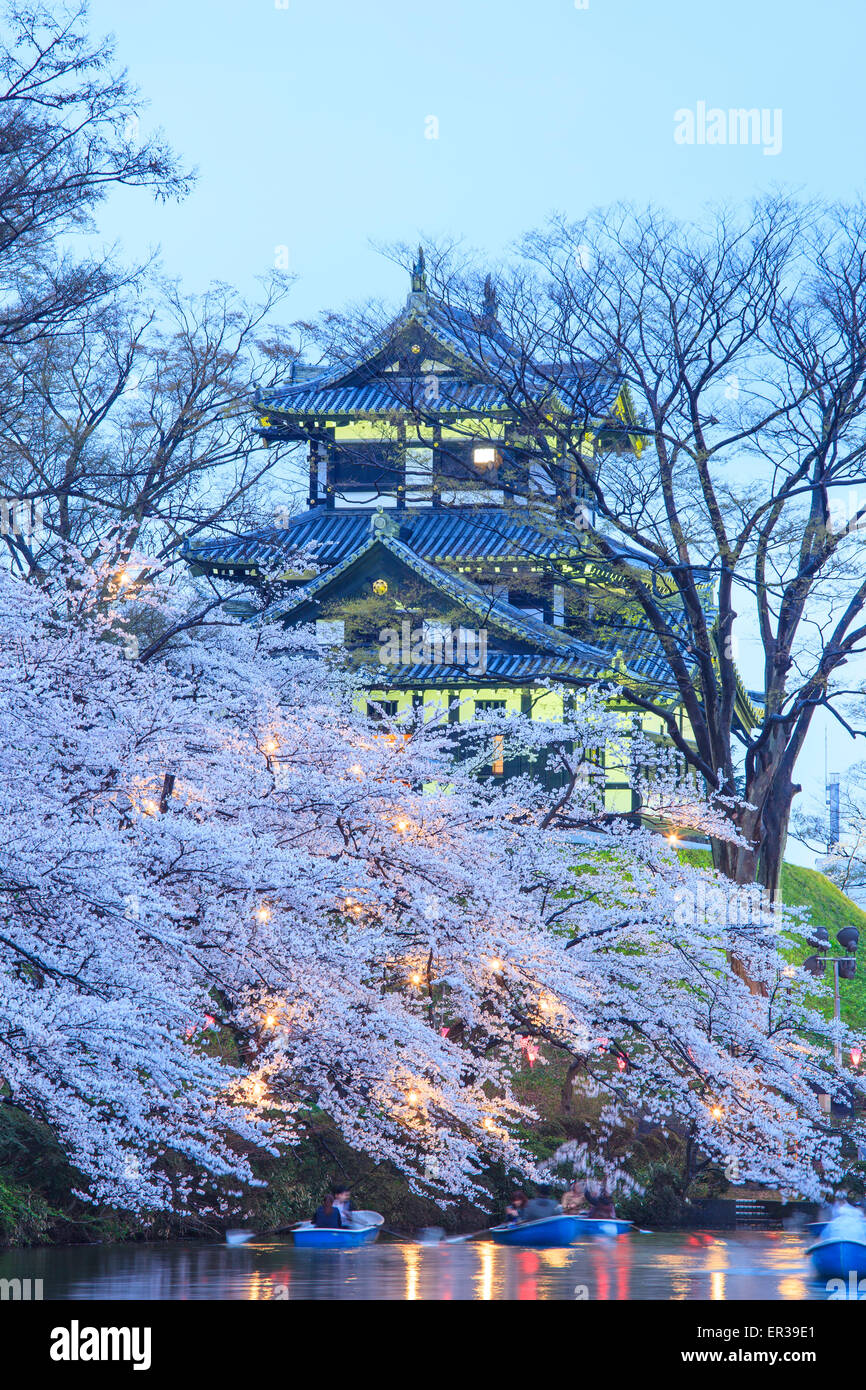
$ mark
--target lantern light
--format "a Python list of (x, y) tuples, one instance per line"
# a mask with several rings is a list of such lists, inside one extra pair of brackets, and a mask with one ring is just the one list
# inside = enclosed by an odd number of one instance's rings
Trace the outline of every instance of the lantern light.
[(475, 468), (482, 472), (484, 472), (495, 469), (498, 465), (500, 461), (500, 456), (499, 452), (495, 447), (483, 446), (473, 448), (473, 461)]
[(851, 1061), (854, 1067), (859, 1067), (862, 1057), (862, 1047), (858, 1044), (856, 1044), (851, 1047), (850, 1054)]

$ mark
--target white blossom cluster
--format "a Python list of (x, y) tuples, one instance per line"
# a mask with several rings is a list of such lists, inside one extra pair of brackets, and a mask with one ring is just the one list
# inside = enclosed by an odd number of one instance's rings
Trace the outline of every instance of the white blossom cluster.
[[(840, 1130), (820, 1108), (819, 1092), (848, 1097), (863, 1086), (832, 1063), (832, 1026), (807, 1006), (814, 983), (786, 963), (784, 915), (730, 912), (731, 893), (713, 874), (685, 865), (661, 835), (606, 815), (595, 768), (599, 751), (619, 748), (626, 767), (630, 735), (607, 690), (581, 697), (564, 723), (542, 724), (511, 716), (458, 727), (430, 714), (370, 723), (353, 683), (290, 632), (225, 625), (181, 637), (150, 663), (127, 660), (109, 622), (75, 615), (50, 592), (1, 575), (0, 580), (0, 807), (0, 1098), (44, 1119), (65, 1147), (90, 1197), (130, 1208), (201, 1209), (252, 1181), (255, 1153), (295, 1142), (316, 1115), (327, 1114), (350, 1144), (398, 1167), (417, 1190), (483, 1196), (483, 1172), (493, 1161), (531, 1175), (533, 1113), (515, 1097), (514, 1078), (534, 1059), (566, 1058), (586, 1096), (600, 1098), (598, 1127), (642, 1121), (690, 1135), (704, 1153), (750, 1177), (810, 1196), (833, 1185), (846, 1165), (842, 1146), (858, 1139), (856, 1119)], [(651, 781), (653, 813), (716, 834), (728, 822), (660, 755)], [(497, 735), (507, 755), (550, 753), (562, 770), (561, 789), (547, 792), (528, 776), (499, 784), (478, 777), (485, 739)]]

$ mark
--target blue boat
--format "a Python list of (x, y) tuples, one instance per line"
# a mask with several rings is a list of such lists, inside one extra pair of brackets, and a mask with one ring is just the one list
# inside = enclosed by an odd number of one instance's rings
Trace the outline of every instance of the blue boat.
[(496, 1243), (515, 1246), (533, 1246), (553, 1248), (569, 1246), (581, 1236), (617, 1236), (631, 1229), (633, 1222), (623, 1219), (601, 1219), (575, 1215), (560, 1214), (531, 1221), (507, 1223), (490, 1228), (489, 1234)]
[(489, 1234), (496, 1243), (511, 1246), (562, 1247), (570, 1245), (576, 1238), (578, 1233), (579, 1217), (561, 1214), (530, 1221), (505, 1223), (491, 1228)]
[(316, 1227), (309, 1223), (304, 1223), (293, 1230), (292, 1234), (295, 1245), (302, 1248), (331, 1250), (342, 1249), (350, 1249), (373, 1243), (379, 1234), (379, 1225), (336, 1228)]
[(809, 1248), (808, 1253), (817, 1276), (821, 1279), (839, 1278), (847, 1282), (852, 1274), (858, 1279), (866, 1274), (866, 1241), (841, 1238), (826, 1238), (818, 1241)]

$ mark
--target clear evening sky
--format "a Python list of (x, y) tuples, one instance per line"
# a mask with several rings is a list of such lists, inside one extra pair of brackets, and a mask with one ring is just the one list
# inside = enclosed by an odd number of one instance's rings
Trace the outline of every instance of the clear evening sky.
[[(656, 203), (686, 217), (713, 199), (743, 200), (774, 185), (830, 198), (846, 198), (864, 188), (863, 54), (866, 49), (866, 3), (856, 0), (587, 0), (363, 0), (151, 0), (138, 4), (91, 0), (91, 28), (117, 34), (119, 57), (151, 103), (143, 124), (160, 125), (183, 158), (200, 170), (197, 188), (183, 204), (153, 205), (141, 193), (121, 191), (103, 211), (102, 230), (130, 259), (161, 246), (164, 269), (195, 291), (217, 278), (250, 293), (284, 247), (297, 281), (286, 317), (292, 320), (371, 295), (399, 301), (407, 290), (401, 273), (371, 243), (455, 236), (496, 259), (516, 236), (555, 210), (576, 216), (618, 199)], [(720, 109), (759, 108), (773, 123), (773, 141), (745, 144), (676, 143), (676, 112)], [(819, 723), (801, 767), (803, 785), (820, 796), (824, 765), (824, 723)], [(830, 722), (830, 770), (866, 754)], [(747, 684), (753, 657), (741, 653)]]

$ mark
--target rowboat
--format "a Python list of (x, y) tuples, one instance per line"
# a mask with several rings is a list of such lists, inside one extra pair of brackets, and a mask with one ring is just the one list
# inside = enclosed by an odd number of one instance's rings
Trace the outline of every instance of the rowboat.
[(350, 1249), (370, 1244), (376, 1240), (379, 1233), (379, 1227), (375, 1225), (337, 1228), (314, 1227), (311, 1222), (305, 1222), (294, 1229), (292, 1234), (295, 1245), (302, 1248), (315, 1249)]
[(371, 1244), (376, 1240), (384, 1220), (380, 1214), (372, 1211), (357, 1211), (350, 1214), (350, 1224), (337, 1228), (315, 1227), (311, 1221), (300, 1222), (293, 1230), (292, 1234), (295, 1245), (303, 1248), (316, 1249), (350, 1249)]
[(593, 1236), (617, 1236), (630, 1230), (633, 1224), (630, 1220), (592, 1218), (585, 1216), (561, 1214), (530, 1221), (505, 1223), (491, 1228), (488, 1233), (497, 1244), (522, 1246), (530, 1245), (554, 1248), (568, 1246), (580, 1237)]
[(839, 1278), (847, 1281), (852, 1274), (859, 1278), (866, 1275), (866, 1241), (841, 1238), (820, 1239), (808, 1249), (808, 1253), (817, 1276), (821, 1279)]
[(577, 1238), (579, 1226), (579, 1217), (561, 1214), (523, 1222), (507, 1223), (492, 1227), (488, 1233), (496, 1243), (511, 1246), (565, 1247), (571, 1244)]

